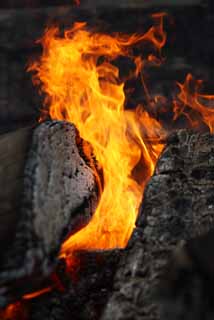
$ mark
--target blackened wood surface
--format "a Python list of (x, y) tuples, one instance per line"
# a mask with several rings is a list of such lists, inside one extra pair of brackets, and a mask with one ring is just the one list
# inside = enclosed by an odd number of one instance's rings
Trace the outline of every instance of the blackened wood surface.
[[(0, 270), (0, 305), (3, 306), (12, 301), (21, 297), (24, 293), (38, 289), (44, 280), (53, 270), (57, 262), (57, 257), (61, 244), (65, 237), (81, 228), (87, 224), (95, 210), (98, 200), (98, 193), (94, 176), (92, 170), (87, 163), (87, 158), (85, 159), (81, 156), (78, 148), (77, 141), (81, 142), (81, 138), (77, 139), (77, 132), (73, 124), (57, 121), (55, 122), (46, 122), (38, 126), (34, 131), (27, 158), (24, 171), (24, 179), (23, 188), (21, 196), (20, 212), (14, 239), (11, 243), (9, 249), (4, 251), (4, 256)], [(6, 187), (10, 190), (9, 182)]]
[[(209, 312), (209, 307), (203, 293), (206, 289), (202, 282), (200, 277), (177, 277), (176, 270), (189, 269), (191, 274), (192, 261), (182, 246), (182, 242), (206, 232), (213, 226), (214, 218), (214, 136), (207, 134), (190, 134), (186, 131), (182, 131), (172, 136), (157, 165), (155, 173), (148, 185), (145, 192), (143, 203), (137, 223), (137, 226), (130, 241), (125, 255), (122, 259), (115, 279), (113, 295), (109, 300), (101, 320), (151, 319), (155, 320), (188, 319), (212, 319), (214, 314)], [(164, 272), (168, 259), (179, 242), (182, 249), (177, 248), (173, 265), (169, 265), (169, 270), (175, 269), (174, 273), (177, 283), (171, 293), (166, 295), (169, 300), (168, 306), (162, 314), (157, 294), (162, 272)]]
[(42, 319), (49, 320), (96, 320), (100, 319), (100, 316), (112, 289), (114, 276), (121, 254), (120, 250), (115, 249), (110, 251), (78, 252), (74, 255), (76, 262), (70, 270), (72, 275), (70, 277), (63, 267), (63, 261), (61, 261), (57, 271), (58, 281), (61, 281), (61, 286), (64, 287), (64, 291), (56, 289), (48, 293), (33, 300), (29, 301), (29, 320), (38, 320)]

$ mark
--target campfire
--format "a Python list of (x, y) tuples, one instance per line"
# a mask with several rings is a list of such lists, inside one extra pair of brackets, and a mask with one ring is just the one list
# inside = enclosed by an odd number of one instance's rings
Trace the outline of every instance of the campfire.
[[(4, 253), (0, 274), (0, 318), (5, 320), (48, 319), (148, 319), (176, 318), (182, 312), (186, 314), (186, 303), (182, 300), (187, 291), (175, 293), (181, 278), (189, 284), (191, 277), (199, 279), (212, 278), (212, 262), (207, 262), (199, 249), (207, 247), (213, 236), (209, 226), (214, 219), (212, 193), (214, 131), (214, 95), (205, 92), (203, 79), (196, 78), (191, 72), (187, 72), (183, 81), (173, 79), (176, 89), (170, 99), (161, 92), (155, 93), (149, 77), (166, 64), (167, 56), (164, 50), (167, 40), (166, 25), (172, 17), (166, 12), (156, 12), (144, 16), (150, 22), (142, 31), (130, 32), (106, 31), (102, 21), (95, 25), (77, 19), (68, 27), (49, 25), (36, 43), (43, 49), (27, 64), (27, 72), (43, 102), (37, 122), (11, 133), (3, 134), (0, 144), (13, 146), (7, 150), (7, 158), (12, 159), (16, 153), (20, 154), (19, 162), (10, 164), (21, 183), (16, 188), (22, 190), (19, 196), (19, 216), (14, 233), (13, 242)], [(193, 306), (185, 320), (197, 313)], [(208, 288), (204, 295), (210, 295)], [(171, 310), (179, 305), (176, 311)], [(197, 213), (201, 210), (203, 215)]]

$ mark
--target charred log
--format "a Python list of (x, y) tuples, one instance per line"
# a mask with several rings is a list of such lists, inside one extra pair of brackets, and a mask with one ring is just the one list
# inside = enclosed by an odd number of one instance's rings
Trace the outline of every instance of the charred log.
[[(88, 223), (95, 209), (98, 199), (98, 192), (95, 179), (92, 170), (80, 154), (77, 144), (77, 133), (75, 127), (71, 124), (64, 122), (57, 121), (43, 123), (34, 130), (32, 139), (25, 166), (23, 186), (17, 226), (14, 239), (9, 248), (4, 254), (0, 272), (0, 305), (2, 306), (21, 296), (25, 293), (39, 288), (43, 281), (53, 270), (57, 262), (57, 257), (62, 241), (67, 235), (77, 231)], [(16, 215), (16, 211), (12, 214)]]
[(39, 297), (31, 301), (29, 306), (30, 320), (38, 320), (42, 319), (51, 320), (68, 320), (72, 319), (79, 320), (96, 320), (100, 319), (101, 314), (112, 288), (114, 275), (118, 265), (121, 255), (121, 250), (114, 250), (110, 251), (106, 251), (88, 252), (84, 251), (75, 253), (75, 259), (77, 263), (70, 278), (63, 267), (63, 261), (61, 261), (61, 266), (58, 267), (57, 275), (59, 278), (64, 288), (64, 292), (56, 290)]
[[(191, 134), (186, 131), (181, 131), (171, 137), (157, 165), (155, 173), (146, 189), (136, 228), (130, 241), (115, 277), (114, 290), (113, 295), (109, 300), (101, 320), (150, 319), (211, 319), (213, 315), (211, 300), (213, 295), (209, 295), (209, 286), (213, 284), (207, 280), (213, 277), (212, 249), (204, 250), (208, 236), (197, 240), (198, 236), (206, 233), (213, 225), (214, 216), (213, 201), (213, 195), (214, 185), (213, 181), (214, 163), (213, 159), (214, 141), (214, 136), (208, 134)], [(168, 260), (171, 255), (172, 250), (175, 250), (174, 257), (167, 265)], [(166, 303), (159, 303), (161, 297)], [(183, 245), (187, 240), (187, 245), (183, 247)], [(197, 238), (190, 241), (191, 237)]]

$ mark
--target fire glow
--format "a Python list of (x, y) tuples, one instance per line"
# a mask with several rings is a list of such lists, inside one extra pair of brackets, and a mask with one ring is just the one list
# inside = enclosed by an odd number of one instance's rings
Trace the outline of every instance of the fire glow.
[[(125, 82), (121, 82), (118, 69), (113, 62), (117, 58), (122, 56), (129, 57), (135, 64), (135, 70), (131, 77), (141, 77), (142, 87), (148, 100), (150, 99), (149, 92), (144, 80), (144, 66), (147, 61), (158, 66), (161, 62), (161, 50), (166, 41), (166, 34), (163, 27), (165, 13), (159, 13), (152, 16), (154, 24), (145, 34), (115, 34), (111, 35), (92, 32), (87, 29), (86, 23), (76, 23), (60, 37), (58, 28), (52, 28), (46, 31), (41, 41), (43, 48), (43, 53), (40, 60), (31, 65), (30, 70), (35, 72), (34, 79), (36, 83), (40, 83), (42, 91), (46, 94), (45, 104), (52, 119), (66, 120), (75, 124), (82, 138), (92, 145), (94, 154), (103, 171), (104, 185), (98, 207), (90, 223), (83, 229), (65, 241), (61, 250), (61, 256), (69, 256), (75, 251), (81, 249), (92, 250), (118, 248), (125, 247), (135, 226), (139, 206), (141, 202), (145, 184), (154, 172), (156, 162), (164, 146), (162, 142), (166, 134), (158, 121), (151, 117), (142, 105), (137, 105), (134, 110), (128, 110), (124, 108), (125, 100), (124, 86)], [(180, 92), (173, 106), (174, 119), (183, 114), (187, 116), (191, 127), (195, 126), (204, 121), (213, 132), (213, 110), (206, 107), (199, 102), (200, 97), (213, 102), (213, 96), (199, 95), (198, 91), (201, 81), (196, 81), (195, 91), (191, 93), (190, 84), (193, 80), (192, 76), (188, 75), (184, 84), (178, 84)], [(139, 43), (152, 48), (152, 52), (145, 57), (133, 55), (132, 47)], [(200, 114), (200, 122), (194, 123), (185, 108), (190, 108)], [(135, 179), (133, 173), (138, 165), (144, 172), (143, 179)]]
[[(48, 30), (42, 40), (44, 50), (40, 61), (31, 65), (31, 70), (36, 70), (36, 78), (41, 82), (42, 90), (47, 94), (45, 103), (49, 105), (51, 119), (66, 120), (75, 124), (82, 138), (91, 144), (96, 158), (103, 171), (104, 185), (98, 207), (90, 223), (83, 229), (68, 239), (62, 246), (61, 254), (65, 255), (79, 249), (99, 249), (122, 248), (126, 246), (135, 225), (139, 205), (142, 199), (143, 190), (148, 177), (152, 175), (157, 158), (164, 145), (158, 142), (163, 134), (160, 124), (154, 119), (139, 105), (133, 112), (124, 109), (125, 98), (124, 85), (119, 78), (119, 70), (111, 61), (120, 56), (132, 57), (132, 46), (140, 42), (150, 43), (158, 54), (165, 43), (166, 36), (163, 30), (163, 21), (164, 13), (153, 15), (154, 25), (147, 33), (140, 35), (124, 35), (120, 34), (112, 35), (93, 33), (87, 30), (85, 23), (75, 23), (71, 30), (66, 31), (63, 38), (59, 36), (59, 31), (55, 28)], [(131, 173), (141, 159), (144, 159), (144, 169), (147, 173), (145, 181), (136, 182)], [(139, 57), (133, 57), (136, 67), (133, 77), (137, 77), (143, 68), (144, 60)], [(144, 139), (144, 135), (155, 141), (154, 145)]]

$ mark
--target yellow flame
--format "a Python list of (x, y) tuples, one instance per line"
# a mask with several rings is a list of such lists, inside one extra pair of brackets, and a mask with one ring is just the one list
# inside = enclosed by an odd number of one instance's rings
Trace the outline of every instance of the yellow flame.
[[(98, 249), (124, 247), (129, 239), (135, 225), (139, 205), (141, 201), (145, 182), (134, 178), (133, 172), (141, 160), (146, 180), (153, 172), (156, 160), (163, 147), (162, 143), (157, 143), (160, 137), (161, 127), (158, 122), (151, 118), (148, 113), (139, 107), (134, 111), (124, 111), (125, 96), (124, 91), (124, 84), (119, 81), (119, 70), (111, 61), (119, 56), (132, 56), (132, 46), (139, 42), (150, 42), (158, 53), (165, 42), (166, 36), (163, 30), (163, 20), (164, 14), (153, 15), (154, 25), (147, 33), (140, 35), (134, 34), (130, 35), (118, 34), (110, 35), (91, 32), (87, 30), (85, 23), (75, 23), (72, 29), (65, 32), (63, 37), (60, 37), (57, 28), (47, 30), (42, 40), (44, 50), (40, 61), (33, 64), (30, 69), (36, 71), (36, 79), (41, 82), (42, 89), (46, 94), (46, 102), (50, 107), (50, 114), (53, 119), (64, 119), (75, 124), (82, 138), (91, 144), (97, 160), (103, 169), (104, 185), (99, 204), (90, 223), (83, 229), (71, 237), (63, 244), (61, 253), (69, 253), (78, 249)], [(136, 76), (140, 71), (143, 64), (142, 60), (133, 58), (136, 64)], [(154, 145), (150, 143), (148, 138), (145, 142), (143, 137), (152, 137)]]

